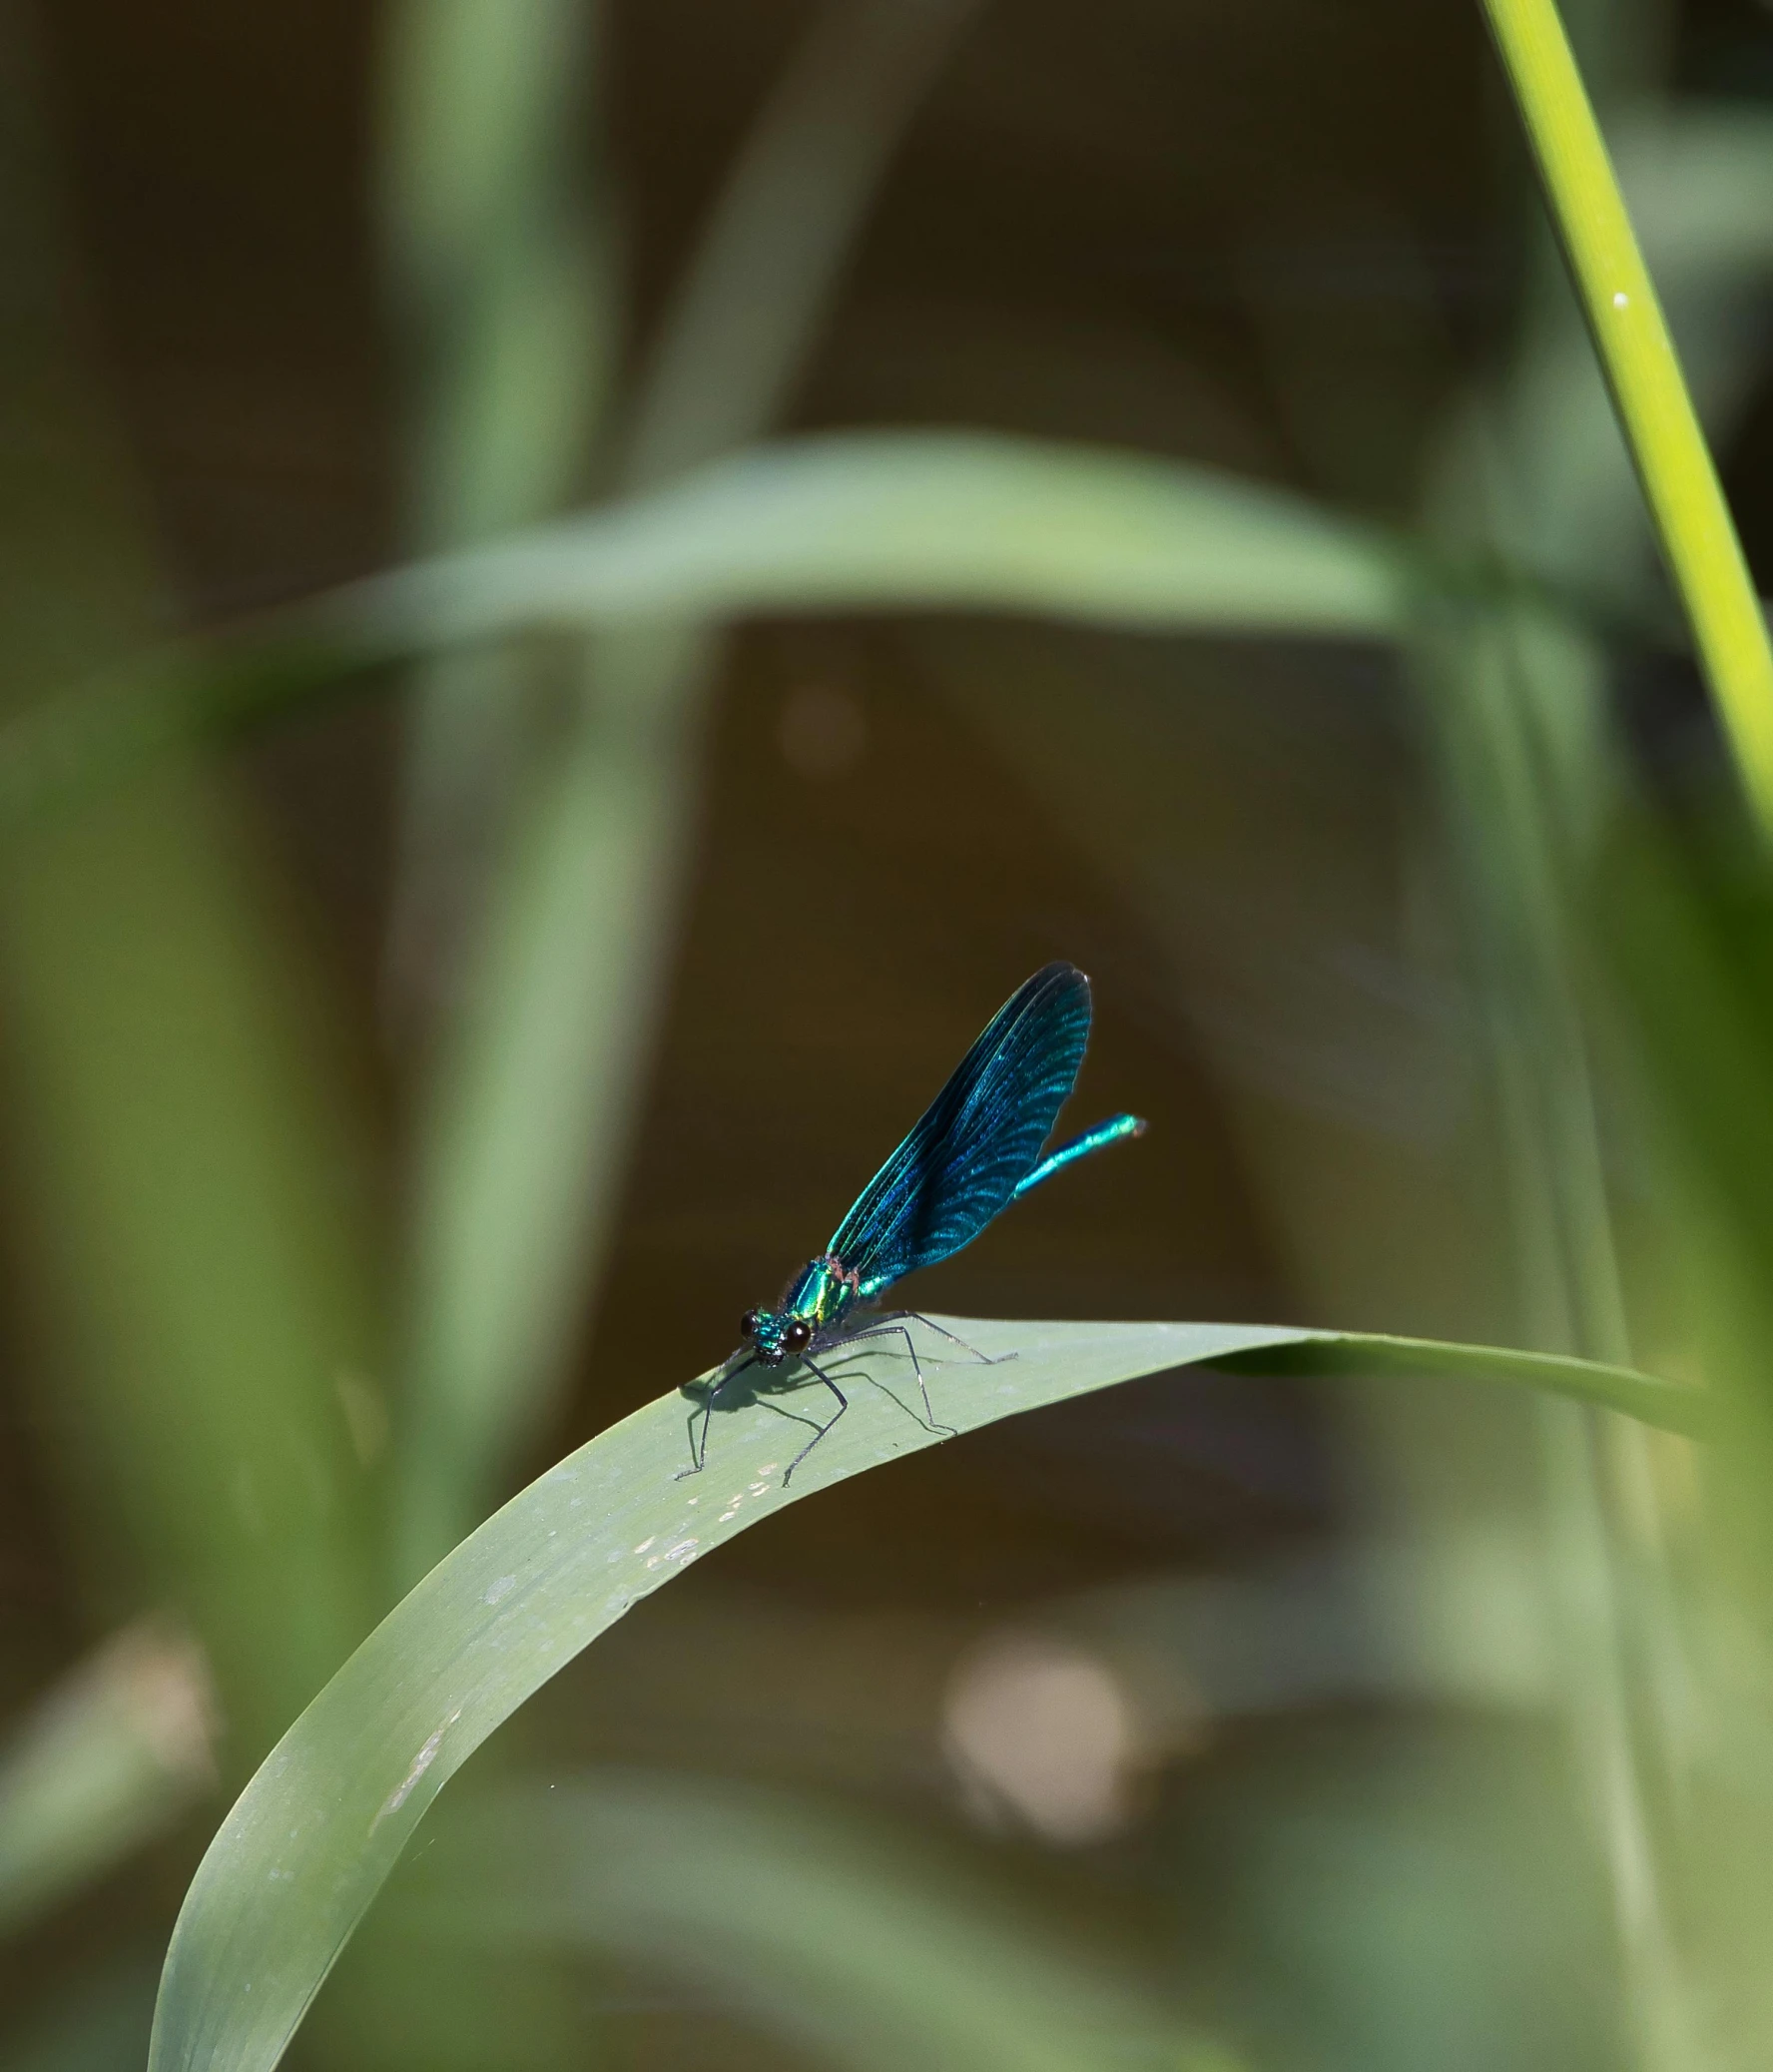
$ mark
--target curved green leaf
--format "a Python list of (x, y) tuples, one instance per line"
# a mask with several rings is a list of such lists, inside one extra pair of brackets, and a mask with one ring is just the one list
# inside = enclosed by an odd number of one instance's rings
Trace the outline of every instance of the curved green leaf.
[[(681, 1392), (652, 1402), (561, 1461), (461, 1543), (387, 1616), (285, 1735), (222, 1824), (189, 1891), (171, 1941), (156, 2019), (150, 2071), (264, 2072), (278, 2059), (326, 1973), (442, 1783), (521, 1703), (635, 1603), (729, 1538), (815, 1491), (937, 1440), (918, 1420), (905, 1360), (881, 1355), (868, 1363), (881, 1388), (856, 1390), (851, 1411), (785, 1490), (781, 1475), (806, 1438), (804, 1394), (755, 1398), (716, 1418), (706, 1473), (681, 1480), (690, 1402)], [(1176, 1366), (1244, 1357), (1293, 1366), (1361, 1366), (1525, 1383), (1606, 1405), (1675, 1431), (1699, 1431), (1708, 1401), (1700, 1392), (1576, 1360), (1396, 1339), (1242, 1325), (944, 1321), (994, 1363), (928, 1362), (936, 1413), (960, 1431)]]
[(651, 619), (716, 621), (752, 613), (939, 609), (998, 610), (1157, 630), (1390, 639), (1403, 625), (1408, 577), (1402, 548), (1295, 495), (1206, 468), (1096, 448), (979, 432), (839, 433), (756, 447), (649, 493), (399, 569), (257, 622), (215, 652), (165, 651), (126, 671), (52, 698), (0, 731), (0, 820), (14, 817), (194, 733), (279, 708), (346, 670), (547, 627), (602, 628)]
[(1398, 553), (1376, 535), (1288, 493), (1210, 469), (1129, 453), (1001, 435), (934, 431), (837, 433), (754, 448), (648, 494), (466, 551), (439, 556), (334, 594), (315, 617), (348, 645), (399, 650), (483, 640), (543, 624), (576, 625), (639, 617), (722, 619), (744, 613), (922, 608), (997, 609), (1140, 627), (1389, 637), (1404, 610)]

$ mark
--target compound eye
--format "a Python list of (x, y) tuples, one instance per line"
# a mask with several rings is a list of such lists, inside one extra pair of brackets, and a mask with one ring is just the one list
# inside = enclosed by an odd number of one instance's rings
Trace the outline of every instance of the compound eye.
[(813, 1333), (811, 1327), (806, 1321), (798, 1319), (789, 1324), (783, 1333), (784, 1343), (787, 1349), (794, 1352), (802, 1351), (810, 1344)]
[(760, 1322), (760, 1313), (755, 1309), (747, 1311), (739, 1321), (739, 1334), (742, 1339), (750, 1340), (755, 1338)]

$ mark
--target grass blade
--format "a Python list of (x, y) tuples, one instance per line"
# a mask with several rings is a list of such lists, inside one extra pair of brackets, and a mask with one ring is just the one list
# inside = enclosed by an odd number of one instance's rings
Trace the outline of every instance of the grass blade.
[(203, 1652), (190, 1637), (145, 1621), (113, 1638), (40, 1699), (0, 1759), (0, 1932), (10, 1933), (100, 1876), (149, 1839), (174, 1825), (215, 1783), (213, 1697)]
[(1424, 578), (1400, 544), (1284, 492), (1205, 468), (1080, 446), (977, 432), (838, 433), (757, 447), (659, 490), (472, 549), (420, 561), (240, 629), (208, 654), (165, 650), (48, 699), (0, 729), (0, 827), (52, 809), (187, 739), (240, 725), (301, 702), (348, 672), (544, 627), (604, 629), (656, 619), (709, 620), (772, 612), (986, 610), (1146, 630), (1391, 640), (1404, 628), (1412, 584)]
[[(899, 1384), (896, 1397), (861, 1391), (845, 1423), (811, 1455), (792, 1489), (780, 1477), (807, 1434), (791, 1406), (758, 1400), (719, 1417), (707, 1474), (682, 1481), (690, 1404), (681, 1392), (657, 1399), (559, 1463), (459, 1545), (388, 1616), (282, 1739), (218, 1832), (185, 1902), (166, 1962), (150, 2072), (264, 2072), (277, 2061), (328, 1970), (443, 1782), (530, 1695), (637, 1602), (726, 1540), (815, 1491), (936, 1441), (908, 1410), (915, 1393)], [(1700, 1392), (1580, 1361), (1277, 1327), (1196, 1324), (1020, 1323), (942, 1319), (1000, 1364), (983, 1371), (959, 1362), (934, 1373), (937, 1413), (962, 1431), (1176, 1366), (1241, 1357), (1303, 1365), (1362, 1365), (1534, 1386), (1603, 1403), (1674, 1430), (1699, 1430), (1708, 1401)]]
[(619, 480), (628, 489), (653, 484), (756, 438), (778, 422), (821, 333), (845, 265), (897, 144), (976, 0), (824, 0), (730, 170), (700, 244), (674, 293), (649, 372), (626, 433)]
[(482, 944), (473, 986), (442, 1048), (419, 1162), (407, 1356), (412, 1379), (396, 1493), (396, 1558), (402, 1582), (415, 1580), (508, 1488), (512, 1462), (545, 1422), (575, 1323), (585, 1264), (601, 1252), (630, 1138), (650, 1019), (636, 1007), (656, 991), (677, 875), (677, 831), (686, 811), (697, 715), (680, 682), (682, 638), (661, 631), (654, 658), (625, 641), (627, 681), (582, 717), (551, 784), (516, 832), (499, 885), (500, 927)]
[[(514, 10), (499, 0), (404, 0), (384, 11), (381, 195), (387, 273), (405, 330), (411, 398), (406, 455), (408, 540), (430, 551), (484, 540), (569, 508), (581, 491), (617, 359), (619, 296), (604, 178), (585, 150), (602, 27), (599, 0), (534, 0)], [(414, 688), (402, 774), (397, 866), (386, 966), (393, 1007), (409, 1010), (450, 991), (445, 973), (474, 881), (547, 699), (533, 655), (498, 652), (438, 661)]]
[(1668, 330), (1553, 0), (1485, 0), (1486, 12), (1522, 117), (1601, 362), (1744, 789), (1765, 833), (1773, 833), (1773, 646), (1708, 448), (1694, 412)]
[(829, 434), (751, 450), (646, 496), (473, 551), (441, 556), (340, 593), (314, 609), (312, 628), (368, 656), (494, 638), (527, 628), (653, 617), (720, 619), (747, 613), (948, 608), (1001, 610), (1132, 627), (1385, 638), (1398, 631), (1404, 608), (1401, 556), (1377, 535), (1284, 493), (1204, 468), (1121, 453), (994, 434), (932, 431)]
[[(403, 1577), (416, 1578), (488, 1508), (544, 1425), (604, 1250), (672, 936), (715, 648), (708, 632), (686, 623), (593, 638), (581, 649), (571, 726), (552, 757), (541, 758), (515, 710), (479, 699), (459, 797), (485, 797), (502, 762), (508, 789), (528, 802), (490, 866), (485, 904), (466, 959), (465, 1031), (452, 1031), (421, 1132), (428, 1183), (417, 1251), (410, 1445), (402, 1454), (396, 1530)], [(629, 490), (761, 434), (798, 377), (883, 170), (971, 0), (827, 0), (743, 145), (671, 309), (627, 433), (615, 481)]]
[[(139, 784), (8, 846), (0, 885), (0, 1108), (7, 1137), (5, 1232), (29, 1340), (12, 1352), (41, 1424), (40, 1473), (77, 1508), (81, 1566), (117, 1610), (153, 1602), (188, 1620), (207, 1652), (231, 1731), (223, 1762), (255, 1759), (363, 1634), (370, 1610), (361, 1567), (364, 1481), (338, 1390), (375, 1371), (374, 1247), (361, 1216), (347, 1086), (318, 975), (299, 955), (271, 863), (225, 776), (179, 757)], [(46, 112), (56, 105), (19, 11), (0, 14), (0, 232), (8, 286), (0, 333), (0, 708), (11, 718), (74, 670), (117, 667), (168, 614), (140, 530), (142, 513), (67, 293), (71, 260)]]

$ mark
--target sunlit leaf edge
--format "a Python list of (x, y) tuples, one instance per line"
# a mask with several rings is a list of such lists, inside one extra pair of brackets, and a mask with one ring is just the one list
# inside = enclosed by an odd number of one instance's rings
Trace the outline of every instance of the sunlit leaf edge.
[[(906, 1363), (875, 1350), (853, 1409), (785, 1491), (781, 1473), (807, 1435), (799, 1415), (825, 1413), (800, 1393), (748, 1401), (717, 1417), (706, 1474), (681, 1480), (692, 1400), (683, 1390), (654, 1400), (558, 1463), (455, 1548), (382, 1622), (304, 1711), (250, 1782), (212, 1841), (175, 1925), (156, 2012), (150, 2072), (265, 2072), (277, 2062), (327, 1972), (442, 1783), (521, 1703), (634, 1604), (737, 1533), (814, 1492), (939, 1440), (918, 1421)], [(1695, 1433), (1705, 1424), (1703, 1394), (1631, 1372), (1568, 1359), (1412, 1340), (1246, 1325), (1016, 1322), (942, 1319), (992, 1364), (955, 1357), (931, 1373), (936, 1414), (961, 1432), (1144, 1375), (1204, 1362), (1390, 1370), (1530, 1385), (1611, 1407), (1670, 1430)]]

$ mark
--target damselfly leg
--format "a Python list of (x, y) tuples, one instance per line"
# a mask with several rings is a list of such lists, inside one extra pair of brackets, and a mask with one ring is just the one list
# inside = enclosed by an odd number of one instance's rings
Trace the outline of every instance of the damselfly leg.
[[(681, 1479), (702, 1472), (706, 1465), (710, 1424), (718, 1400), (729, 1385), (748, 1368), (759, 1364), (753, 1356), (747, 1356), (717, 1379), (711, 1386), (699, 1410), (692, 1410), (686, 1425), (692, 1453), (692, 1466), (678, 1472), (673, 1479)], [(698, 1415), (701, 1419), (701, 1437), (698, 1449), (696, 1428)]]
[[(902, 1339), (913, 1368), (925, 1412), (925, 1428), (932, 1432), (956, 1436), (955, 1428), (949, 1427), (935, 1420), (922, 1366), (906, 1323), (892, 1320), (878, 1320), (865, 1328), (848, 1334), (838, 1343), (846, 1348), (866, 1340), (896, 1336)], [(913, 1313), (901, 1312), (908, 1319)]]
[(826, 1425), (821, 1428), (789, 1465), (783, 1476), (783, 1488), (787, 1488), (795, 1471), (815, 1448), (835, 1427), (849, 1407), (849, 1399), (827, 1373), (813, 1361), (803, 1355), (801, 1361), (831, 1392), (837, 1399), (839, 1408)]
[(1001, 1364), (1016, 1357), (1014, 1352), (995, 1357), (986, 1355), (966, 1341), (922, 1313), (908, 1310), (889, 1313), (893, 1317), (917, 1322), (937, 1335), (958, 1346), (977, 1364), (988, 1365)]

